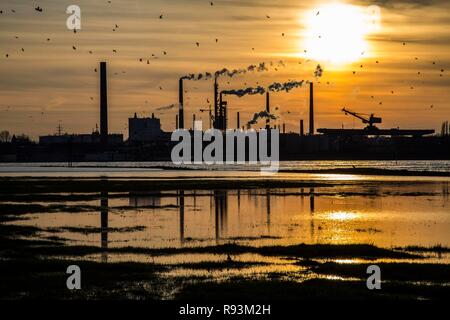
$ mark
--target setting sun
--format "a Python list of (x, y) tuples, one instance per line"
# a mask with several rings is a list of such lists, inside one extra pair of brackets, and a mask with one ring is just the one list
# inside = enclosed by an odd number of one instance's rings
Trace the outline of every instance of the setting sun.
[(307, 14), (306, 32), (303, 44), (304, 52), (307, 58), (334, 64), (342, 64), (354, 62), (361, 58), (368, 50), (368, 44), (365, 38), (370, 32), (372, 32), (379, 21), (379, 15), (374, 10), (351, 5), (337, 4), (333, 4), (321, 7)]

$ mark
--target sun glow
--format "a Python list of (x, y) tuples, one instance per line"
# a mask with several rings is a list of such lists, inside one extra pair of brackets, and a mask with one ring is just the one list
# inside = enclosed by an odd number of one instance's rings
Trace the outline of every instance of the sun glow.
[(308, 13), (306, 19), (306, 29), (302, 46), (305, 57), (311, 59), (331, 64), (340, 65), (354, 62), (364, 57), (368, 53), (369, 47), (366, 36), (378, 28), (380, 19), (379, 12), (376, 8), (370, 7), (366, 8), (352, 5), (340, 4), (331, 4), (319, 8)]

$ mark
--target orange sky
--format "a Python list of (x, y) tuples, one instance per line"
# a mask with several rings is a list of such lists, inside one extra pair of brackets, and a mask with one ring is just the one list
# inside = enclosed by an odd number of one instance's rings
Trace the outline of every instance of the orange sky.
[[(223, 0), (219, 1), (187, 0), (135, 1), (131, 0), (93, 1), (76, 1), (81, 8), (82, 29), (75, 34), (67, 29), (65, 9), (72, 2), (51, 0), (38, 1), (44, 12), (38, 13), (29, 1), (5, 0), (0, 5), (0, 100), (0, 130), (27, 134), (35, 138), (41, 134), (54, 133), (59, 122), (67, 132), (90, 132), (98, 122), (98, 73), (93, 72), (99, 61), (107, 61), (109, 69), (109, 88), (110, 132), (127, 133), (127, 118), (136, 113), (147, 116), (153, 112), (162, 119), (164, 130), (174, 130), (176, 109), (157, 111), (158, 107), (177, 103), (178, 77), (187, 73), (210, 72), (223, 68), (239, 68), (265, 61), (275, 63), (269, 71), (221, 79), (221, 89), (235, 89), (290, 80), (316, 80), (316, 127), (362, 127), (361, 123), (339, 111), (344, 107), (363, 113), (373, 113), (384, 118), (382, 127), (429, 128), (439, 130), (442, 122), (450, 119), (450, 84), (448, 70), (450, 66), (450, 2), (442, 0), (404, 1), (342, 1), (363, 10), (372, 4), (381, 7), (381, 28), (365, 36), (366, 51), (355, 61), (345, 64), (331, 64), (326, 61), (315, 61), (315, 57), (305, 57), (306, 41), (310, 27), (307, 16), (336, 1), (315, 1)], [(273, 111), (278, 106), (279, 123), (287, 123), (287, 130), (298, 132), (299, 119), (308, 117), (308, 95), (305, 87), (286, 93), (272, 94)], [(204, 127), (208, 126), (207, 113), (200, 113), (199, 108), (207, 108), (207, 99), (212, 100), (212, 80), (204, 81), (190, 81), (186, 83), (186, 127), (190, 122), (193, 113), (204, 120)], [(264, 96), (228, 97), (230, 125), (235, 125), (235, 113), (240, 110), (242, 123), (264, 107)], [(315, 79), (312, 74), (318, 62), (325, 70), (321, 78)], [(344, 22), (335, 19), (329, 23), (337, 28)], [(276, 66), (281, 59), (286, 66)], [(339, 48), (325, 47), (333, 52)], [(116, 23), (120, 28), (113, 32)]]

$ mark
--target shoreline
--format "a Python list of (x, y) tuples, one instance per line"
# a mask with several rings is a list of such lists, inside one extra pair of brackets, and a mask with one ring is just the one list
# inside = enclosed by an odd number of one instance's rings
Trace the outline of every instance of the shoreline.
[[(147, 172), (151, 173), (170, 172), (201, 172), (224, 174), (222, 173), (239, 175), (244, 173), (253, 174), (261, 173), (259, 168), (249, 169), (244, 168), (240, 169), (231, 168), (228, 170), (223, 170), (220, 168), (214, 167), (210, 169), (191, 167), (146, 166), (137, 167), (129, 166), (76, 166), (72, 167), (64, 166), (52, 166), (47, 165), (37, 167), (45, 169), (41, 171), (18, 170), (16, 171), (4, 171), (0, 166), (0, 179), (11, 177), (45, 177), (49, 174), (62, 173), (96, 173), (97, 169), (99, 174), (106, 172), (110, 172), (114, 173), (121, 172)], [(369, 167), (354, 167), (352, 168), (309, 169), (290, 169), (282, 168), (276, 172), (273, 176), (281, 173), (286, 174), (324, 174), (374, 176), (408, 176), (412, 177), (416, 176), (421, 177), (450, 177), (450, 171), (422, 170), (423, 171), (403, 169), (384, 169)], [(62, 170), (45, 171), (48, 168)], [(87, 171), (76, 171), (80, 169), (84, 169)], [(35, 174), (42, 174), (42, 176), (35, 176)], [(103, 171), (100, 169), (108, 169)]]

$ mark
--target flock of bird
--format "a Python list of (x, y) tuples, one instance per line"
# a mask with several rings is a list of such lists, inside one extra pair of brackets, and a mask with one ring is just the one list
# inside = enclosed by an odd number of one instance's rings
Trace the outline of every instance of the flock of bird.
[[(168, 54), (167, 50), (163, 50), (160, 56), (154, 53), (151, 54), (151, 57), (140, 57), (136, 59), (140, 63), (150, 64), (150, 60), (160, 59), (161, 56), (167, 56)], [(43, 8), (39, 6), (35, 6), (34, 10), (38, 15), (44, 12)], [(114, 24), (111, 31), (116, 32), (120, 30), (120, 26), (118, 24)], [(284, 67), (287, 65), (281, 61), (281, 65), (272, 68), (273, 71), (278, 71), (279, 66)], [(323, 71), (322, 69), (316, 69), (315, 76), (321, 76)], [(159, 20), (163, 20), (167, 18), (162, 12), (158, 17)], [(311, 61), (308, 58), (307, 60), (299, 61), (298, 64), (307, 63)], [(442, 67), (439, 74), (442, 78), (445, 71)], [(202, 45), (197, 40), (194, 45), (198, 48)], [(118, 49), (112, 49), (112, 54), (118, 54)], [(72, 50), (77, 51), (78, 49), (76, 45), (72, 45)], [(10, 9), (11, 14), (16, 14), (16, 9)], [(360, 70), (366, 69), (362, 63), (360, 66)], [(95, 52), (92, 50), (88, 50), (88, 53), (92, 55)], [(4, 58), (9, 58), (11, 54), (6, 53)], [(423, 72), (418, 71), (416, 76), (421, 76)], [(271, 15), (266, 15), (265, 18), (268, 19), (272, 19)], [(354, 70), (352, 72), (353, 75), (357, 75), (358, 71)], [(210, 1), (209, 4), (210, 6), (214, 6), (214, 2)], [(25, 52), (25, 48), (21, 47), (20, 50), (21, 52)], [(219, 38), (215, 38), (215, 43), (219, 43)], [(46, 38), (47, 43), (51, 41), (51, 38)], [(0, 10), (0, 15), (4, 14), (4, 10)], [(380, 64), (380, 60), (376, 60), (375, 64)], [(418, 61), (420, 60), (417, 56), (413, 60)], [(403, 47), (407, 45), (406, 42), (402, 42)], [(436, 65), (436, 61), (432, 61), (432, 65)], [(163, 90), (163, 86), (159, 86), (159, 90)], [(414, 90), (414, 86), (410, 86), (410, 90)], [(280, 36), (285, 37), (284, 31)], [(390, 93), (395, 94), (394, 90), (391, 90)], [(371, 95), (371, 99), (375, 99), (375, 96)], [(320, 11), (317, 11), (316, 16), (320, 14)], [(121, 74), (126, 74), (126, 71), (122, 71)], [(384, 103), (380, 100), (379, 105), (381, 105)], [(326, 84), (328, 85), (331, 83), (327, 80)], [(255, 51), (254, 46), (250, 50)], [(120, 75), (117, 71), (114, 75)], [(361, 55), (364, 56), (365, 52), (362, 52)], [(110, 4), (113, 3), (110, 1), (106, 1)], [(19, 39), (19, 36), (15, 36), (16, 39)], [(76, 29), (73, 29), (74, 33), (76, 33)], [(226, 84), (231, 84), (228, 80)], [(89, 98), (93, 101), (93, 96)], [(96, 67), (93, 71), (97, 72)], [(304, 53), (307, 53), (307, 50), (304, 50)], [(433, 108), (434, 104), (429, 107)], [(258, 86), (260, 82), (256, 82)], [(272, 63), (269, 64), (272, 66)], [(247, 85), (246, 83), (243, 85)], [(9, 106), (7, 110), (9, 110)]]

